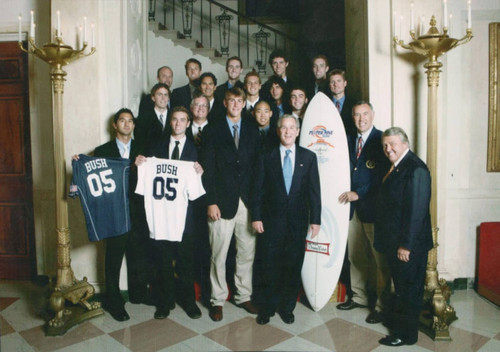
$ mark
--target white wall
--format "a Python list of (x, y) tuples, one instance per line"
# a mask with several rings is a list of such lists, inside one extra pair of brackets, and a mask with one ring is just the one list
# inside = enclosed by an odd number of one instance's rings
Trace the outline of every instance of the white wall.
[[(497, 0), (473, 1), (472, 19), (474, 39), (469, 43), (454, 49), (439, 59), (443, 64), (438, 95), (438, 173), (432, 177), (438, 177), (438, 216), (437, 223), (439, 228), (438, 269), (443, 278), (474, 277), (475, 271), (477, 229), (482, 221), (500, 221), (500, 173), (486, 173), (488, 110), (488, 23), (496, 21), (500, 18), (500, 4)], [(427, 105), (427, 81), (422, 58), (404, 49), (392, 47), (392, 26), (393, 10), (404, 17), (401, 37), (408, 43), (410, 0), (370, 0), (365, 3), (368, 10), (368, 22), (369, 90), (368, 94), (375, 107), (377, 127), (384, 129), (393, 125), (402, 127), (407, 131), (414, 151), (425, 161), (426, 155)], [(466, 0), (448, 1), (449, 11), (453, 13), (453, 37), (465, 36)], [(415, 2), (415, 16), (425, 15), (427, 24), (432, 14), (436, 15), (440, 29), (442, 13), (440, 1), (426, 0)]]

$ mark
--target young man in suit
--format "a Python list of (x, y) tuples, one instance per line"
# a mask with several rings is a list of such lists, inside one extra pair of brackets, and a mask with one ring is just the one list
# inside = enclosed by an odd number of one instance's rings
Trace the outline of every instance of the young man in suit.
[(411, 345), (417, 343), (419, 318), (423, 300), (425, 275), (428, 256), (428, 252), (433, 246), (430, 211), (431, 185), (431, 176), (426, 164), (410, 150), (408, 138), (405, 132), (399, 127), (393, 127), (386, 130), (382, 135), (382, 144), (385, 154), (392, 165), (383, 178), (383, 182), (378, 193), (376, 205), (377, 212), (375, 226), (375, 249), (384, 254), (388, 262), (395, 289), (396, 297), (395, 307), (387, 322), (391, 331), (390, 335), (378, 340), (381, 344), (391, 346)]
[(319, 233), (321, 221), (321, 200), (319, 175), (316, 154), (295, 144), (300, 130), (298, 120), (291, 115), (284, 115), (278, 121), (278, 131), (280, 139), (280, 145), (262, 154), (258, 163), (252, 198), (252, 225), (262, 241), (262, 259), (264, 263), (266, 282), (264, 297), (266, 298), (264, 304), (260, 308), (257, 318), (257, 324), (267, 324), (276, 311), (286, 325), (295, 321), (293, 313), (301, 283), (301, 270), (304, 258), (305, 239), (309, 230), (313, 238)]
[(347, 82), (344, 71), (339, 69), (334, 69), (328, 73), (328, 80), (330, 93), (329, 95), (333, 101), (334, 104), (338, 109), (342, 119), (347, 136), (357, 132), (353, 122), (352, 117), (352, 108), (354, 103), (351, 99), (347, 97), (345, 93), (345, 89), (347, 85)]
[(210, 244), (212, 251), (210, 277), (212, 290), (210, 316), (213, 321), (220, 321), (223, 317), (223, 306), (228, 296), (228, 292), (226, 280), (226, 259), (233, 232), (236, 238), (236, 252), (237, 250), (235, 277), (236, 292), (234, 298), (236, 304), (251, 313), (256, 314), (257, 310), (251, 302), (252, 288), (252, 274), (255, 249), (255, 233), (251, 230), (248, 213), (250, 188), (255, 162), (260, 146), (259, 134), (255, 123), (241, 117), (241, 113), (245, 103), (245, 93), (240, 88), (234, 87), (226, 92), (224, 103), (227, 109), (225, 117), (215, 119), (214, 123), (210, 122), (203, 138), (203, 155), (202, 164), (205, 170), (203, 181), (207, 196)]
[(202, 71), (202, 67), (201, 62), (193, 58), (191, 58), (186, 61), (185, 66), (186, 75), (189, 81), (187, 85), (174, 89), (172, 93), (172, 97), (171, 101), (172, 107), (179, 106), (183, 106), (189, 111), (189, 106), (193, 96), (194, 91), (198, 88), (199, 84), (199, 78)]
[(328, 85), (327, 74), (329, 70), (328, 58), (324, 55), (320, 54), (314, 57), (312, 61), (312, 69), (314, 76), (313, 81), (308, 88), (307, 92), (307, 96), (312, 99), (317, 92), (322, 92), (328, 95), (330, 93)]
[[(158, 83), (163, 83), (170, 87), (172, 86), (173, 80), (173, 72), (170, 67), (166, 66), (161, 66), (157, 71), (157, 79)], [(142, 95), (139, 107), (139, 111), (138, 116), (142, 116), (148, 113), (154, 109), (154, 104), (150, 92)]]
[(152, 144), (165, 138), (169, 135), (168, 121), (169, 117), (169, 112), (168, 105), (170, 98), (170, 90), (167, 84), (161, 83), (156, 83), (151, 90), (151, 98), (154, 104), (154, 109), (140, 116), (137, 121), (137, 127), (134, 134), (136, 142), (145, 150), (148, 150)]
[[(119, 279), (121, 266), (124, 254), (126, 253), (129, 297), (132, 303), (146, 303), (150, 300), (147, 287), (147, 248), (147, 238), (143, 238), (142, 228), (139, 224), (141, 220), (141, 206), (139, 197), (135, 197), (133, 192), (137, 181), (135, 173), (130, 173), (129, 186), (130, 211), (132, 226), (132, 231), (118, 236), (106, 239), (105, 258), (106, 308), (116, 321), (125, 321), (131, 319), (124, 308), (125, 302), (120, 292)], [(132, 160), (141, 153), (138, 144), (131, 138), (135, 125), (133, 114), (129, 109), (122, 108), (115, 115), (113, 119), (113, 125), (116, 135), (114, 139), (96, 148), (93, 156), (109, 158), (126, 158)], [(78, 154), (72, 157), (78, 160)]]
[(288, 57), (284, 51), (278, 49), (273, 51), (270, 55), (269, 60), (269, 64), (272, 68), (273, 72), (273, 76), (272, 76), (264, 83), (263, 87), (262, 94), (265, 99), (271, 99), (270, 92), (272, 84), (271, 78), (281, 78), (284, 83), (285, 96), (288, 96), (290, 88), (294, 85), (287, 75), (287, 70), (289, 63)]
[[(204, 72), (200, 77), (200, 89), (203, 95), (208, 98), (209, 104), (209, 112), (207, 118), (209, 121), (213, 121), (215, 118), (219, 118), (223, 116), (225, 112), (224, 106), (222, 102), (215, 99), (214, 95), (217, 83), (217, 80), (214, 74), (210, 72)], [(193, 97), (197, 95), (194, 93)]]
[(375, 250), (373, 246), (374, 238), (375, 204), (376, 193), (381, 183), (380, 170), (386, 169), (387, 162), (382, 149), (381, 138), (382, 132), (374, 127), (373, 122), (375, 113), (370, 102), (360, 101), (354, 105), (352, 117), (357, 130), (357, 135), (348, 135), (351, 177), (351, 189), (341, 194), (338, 200), (342, 204), (350, 203), (350, 219), (348, 237), (348, 259), (350, 263), (350, 279), (352, 292), (347, 301), (338, 305), (336, 309), (347, 310), (362, 307), (368, 307), (371, 311), (365, 320), (369, 323), (380, 323), (383, 318), (381, 311), (386, 310), (389, 298), (391, 285), (389, 270), (384, 256)]
[[(190, 318), (197, 319), (201, 317), (201, 312), (195, 302), (193, 252), (193, 243), (194, 231), (192, 202), (188, 206), (184, 231), (180, 242), (168, 240), (152, 240), (153, 256), (158, 273), (157, 283), (153, 286), (156, 290), (156, 311), (154, 315), (154, 319), (165, 319), (169, 314), (171, 309), (175, 308), (174, 273), (173, 260), (176, 260), (175, 271), (178, 275), (177, 300)], [(180, 105), (173, 109), (169, 125), (170, 136), (154, 144), (146, 155), (166, 159), (172, 159), (197, 162), (198, 158), (197, 150), (192, 140), (186, 138), (186, 131), (190, 124), (190, 112)], [(136, 164), (140, 165), (146, 161), (145, 157), (141, 155), (136, 159)]]
[(237, 87), (243, 89), (243, 84), (240, 80), (240, 76), (243, 69), (243, 64), (240, 58), (236, 56), (234, 56), (227, 59), (226, 64), (226, 71), (228, 76), (228, 80), (217, 87), (214, 95), (217, 103), (222, 104), (225, 96), (225, 92), (229, 89), (233, 87)]

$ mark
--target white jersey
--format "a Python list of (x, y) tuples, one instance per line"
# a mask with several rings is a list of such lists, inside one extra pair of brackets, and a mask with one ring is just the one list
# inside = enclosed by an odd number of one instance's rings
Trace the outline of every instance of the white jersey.
[(152, 157), (138, 167), (138, 180), (135, 192), (144, 196), (144, 201), (147, 220), (151, 238), (157, 240), (166, 240), (178, 242), (182, 241), (182, 237), (185, 226), (187, 209), (189, 200), (194, 200), (205, 194), (201, 179), (201, 175), (196, 173), (194, 166), (194, 162), (175, 160), (163, 159)]

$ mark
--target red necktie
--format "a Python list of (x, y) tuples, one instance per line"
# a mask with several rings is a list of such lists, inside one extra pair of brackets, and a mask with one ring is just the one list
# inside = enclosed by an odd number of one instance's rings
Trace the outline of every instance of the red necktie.
[(363, 144), (363, 140), (361, 136), (358, 138), (357, 153), (356, 155), (357, 159), (359, 159), (362, 149)]
[(338, 110), (340, 114), (341, 111), (340, 103), (338, 100), (335, 104), (335, 105)]

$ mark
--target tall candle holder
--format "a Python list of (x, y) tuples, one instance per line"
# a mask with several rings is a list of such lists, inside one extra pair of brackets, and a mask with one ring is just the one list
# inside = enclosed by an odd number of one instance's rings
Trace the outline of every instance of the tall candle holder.
[[(22, 51), (34, 55), (49, 64), (51, 69), (50, 73), (53, 89), (53, 138), (56, 188), (55, 192), (56, 198), (57, 246), (57, 271), (56, 282), (49, 300), (51, 309), (56, 313), (53, 318), (48, 321), (46, 334), (51, 336), (62, 335), (71, 327), (94, 317), (104, 314), (100, 302), (91, 302), (87, 301), (96, 293), (94, 287), (88, 283), (86, 276), (81, 281), (76, 279), (71, 267), (70, 246), (70, 233), (68, 223), (68, 213), (66, 179), (66, 165), (64, 152), (63, 119), (63, 105), (64, 83), (67, 73), (63, 70), (64, 66), (83, 57), (89, 56), (95, 53), (96, 48), (93, 44), (93, 27), (92, 31), (92, 48), (86, 53), (88, 42), (84, 39), (82, 49), (76, 50), (63, 42), (60, 27), (60, 14), (57, 12), (57, 27), (55, 41), (44, 45), (40, 48), (35, 44), (33, 15), (32, 11), (30, 33), (26, 50), (21, 39), (21, 26), (19, 26), (19, 46)], [(22, 19), (19, 15), (19, 24)], [(71, 303), (66, 306), (66, 301)]]
[[(414, 40), (407, 44), (395, 35), (393, 39), (394, 45), (402, 47), (425, 57), (429, 60), (423, 65), (426, 69), (428, 88), (428, 98), (427, 153), (427, 164), (432, 175), (432, 190), (430, 207), (432, 223), (432, 233), (434, 246), (429, 252), (426, 274), (424, 299), (426, 304), (431, 309), (428, 317), (424, 315), (422, 320), (430, 330), (432, 337), (436, 340), (451, 340), (449, 333), (449, 324), (457, 319), (455, 309), (447, 303), (452, 293), (444, 278), (439, 279), (437, 269), (437, 248), (438, 244), (437, 207), (437, 156), (438, 146), (437, 91), (439, 84), (440, 69), (443, 65), (438, 58), (457, 46), (468, 43), (472, 38), (470, 7), (470, 0), (468, 4), (469, 16), (468, 26), (464, 37), (460, 39), (450, 38), (448, 34), (447, 20), (443, 21), (443, 31), (441, 32), (437, 29), (435, 16), (431, 17), (429, 30), (424, 34), (417, 36), (413, 23), (413, 5), (411, 11), (410, 37)], [(446, 1), (444, 0), (444, 19), (447, 19)]]

